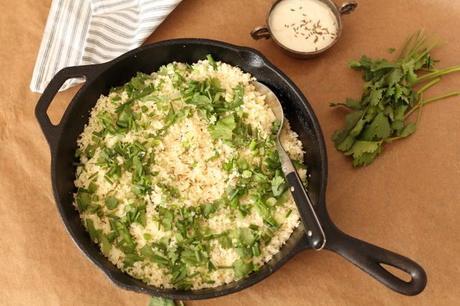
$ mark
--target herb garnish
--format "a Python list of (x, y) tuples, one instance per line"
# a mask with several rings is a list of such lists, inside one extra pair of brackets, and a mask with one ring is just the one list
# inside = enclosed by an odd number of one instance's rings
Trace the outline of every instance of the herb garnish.
[(149, 302), (148, 306), (184, 306), (184, 303), (181, 301), (176, 301), (169, 299), (158, 297), (154, 297), (152, 296)]
[[(397, 60), (391, 61), (384, 59), (372, 59), (363, 55), (360, 60), (350, 62), (350, 67), (363, 73), (363, 78), (365, 82), (364, 91), (360, 100), (356, 100), (348, 98), (345, 103), (331, 103), (331, 107), (341, 106), (350, 110), (345, 119), (345, 127), (335, 132), (332, 138), (335, 144), (336, 149), (353, 158), (353, 166), (357, 167), (368, 165), (382, 152), (385, 144), (408, 137), (416, 131), (423, 107), (430, 103), (451, 97), (460, 95), (460, 91), (455, 91), (432, 98), (425, 98), (426, 91), (441, 81), (442, 76), (460, 71), (460, 65), (439, 69), (434, 68), (435, 63), (430, 54), (431, 50), (437, 46), (426, 37), (423, 32), (419, 31), (408, 39)], [(415, 121), (410, 121), (409, 117), (417, 110), (418, 114)]]
[[(80, 165), (86, 183), (78, 186), (75, 201), (91, 239), (99, 244), (104, 255), (110, 258), (112, 247), (124, 253), (120, 258), (124, 270), (128, 272), (143, 265), (153, 265), (169, 276), (170, 283), (176, 288), (188, 290), (197, 282), (212, 283), (210, 272), (220, 269), (230, 269), (238, 279), (258, 269), (264, 247), (271, 241), (284, 218), (275, 214), (287, 201), (286, 183), (281, 173), (281, 168), (275, 142), (276, 126), (267, 135), (248, 124), (248, 115), (242, 105), (248, 85), (243, 83), (236, 84), (230, 89), (222, 87), (218, 78), (211, 76), (198, 81), (185, 78), (194, 67), (172, 64), (159, 70), (160, 80), (146, 74), (139, 74), (126, 84), (110, 93), (108, 98), (109, 108), (96, 113), (93, 117), (97, 125), (85, 147), (81, 146), (77, 155), (82, 161)], [(221, 168), (234, 177), (219, 199), (208, 202), (197, 202), (190, 206), (182, 204), (187, 194), (177, 182), (165, 180), (161, 171), (156, 168), (162, 142), (174, 125), (196, 114), (206, 122), (211, 141), (216, 143), (213, 156), (206, 162), (221, 163)], [(241, 225), (216, 231), (208, 221), (215, 217), (219, 219), (223, 213), (232, 219), (259, 214), (258, 224)], [(215, 246), (225, 249), (233, 249), (237, 254), (235, 261), (221, 267), (213, 260), (211, 254)], [(173, 86), (174, 97), (163, 96), (159, 90), (163, 86)], [(209, 70), (219, 71), (222, 66), (208, 55)], [(182, 139), (182, 146), (193, 151), (193, 140)], [(153, 234), (148, 227), (153, 223), (158, 227), (162, 235)], [(159, 198), (155, 205), (149, 204), (154, 191)], [(90, 161), (97, 169), (85, 169), (85, 161)], [(230, 153), (221, 151), (222, 145), (231, 147)], [(149, 129), (147, 136), (140, 133), (144, 129)], [(222, 153), (229, 154), (227, 160), (222, 159)], [(304, 167), (300, 161), (297, 166)]]

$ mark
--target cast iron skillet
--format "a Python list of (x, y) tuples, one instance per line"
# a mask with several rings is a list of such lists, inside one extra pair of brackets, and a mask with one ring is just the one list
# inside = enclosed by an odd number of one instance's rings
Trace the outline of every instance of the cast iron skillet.
[[(322, 132), (312, 108), (296, 85), (285, 75), (256, 50), (216, 41), (201, 39), (179, 39), (160, 42), (138, 48), (104, 64), (64, 68), (54, 77), (38, 101), (35, 111), (36, 116), (50, 147), (51, 155), (51, 173), (54, 196), (64, 224), (75, 242), (88, 258), (107, 274), (114, 283), (123, 288), (152, 295), (181, 300), (211, 298), (236, 292), (257, 283), (271, 274), (296, 254), (306, 249), (310, 249), (302, 227), (296, 229), (286, 244), (272, 260), (247, 278), (217, 288), (189, 291), (155, 288), (122, 272), (102, 255), (97, 245), (91, 241), (80, 220), (79, 215), (72, 204), (74, 191), (76, 141), (88, 120), (89, 113), (101, 94), (107, 94), (110, 88), (124, 84), (139, 71), (149, 73), (158, 69), (161, 65), (176, 61), (192, 63), (210, 54), (216, 59), (242, 68), (270, 87), (284, 104), (285, 113), (293, 128), (298, 134), (306, 150), (305, 161), (311, 175), (308, 189), (327, 238), (325, 249), (336, 252), (391, 289), (405, 295), (416, 295), (424, 289), (427, 280), (424, 270), (415, 262), (405, 257), (349, 236), (338, 229), (331, 221), (326, 209), (325, 198), (327, 179), (327, 156)], [(83, 76), (87, 81), (72, 100), (58, 125), (52, 125), (46, 111), (58, 90), (66, 80)], [(408, 273), (412, 279), (407, 282), (397, 277), (384, 268), (381, 264), (390, 265)]]

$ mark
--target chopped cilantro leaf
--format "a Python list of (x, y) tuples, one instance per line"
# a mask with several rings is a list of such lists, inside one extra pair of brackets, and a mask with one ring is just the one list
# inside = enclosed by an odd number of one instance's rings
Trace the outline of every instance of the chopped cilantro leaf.
[(107, 207), (108, 208), (112, 210), (116, 208), (117, 207), (119, 203), (118, 199), (113, 196), (109, 196), (105, 198), (105, 203)]
[(250, 273), (254, 270), (254, 264), (253, 266), (252, 262), (246, 262), (240, 259), (239, 259), (235, 261), (232, 266), (236, 277), (239, 278), (240, 278), (244, 277)]
[(271, 182), (272, 186), (272, 191), (274, 196), (277, 197), (279, 196), (286, 190), (287, 186), (287, 185), (283, 176), (278, 175), (274, 177)]
[(217, 69), (217, 65), (215, 61), (211, 55), (209, 53), (206, 57), (209, 63), (213, 68), (215, 70)]
[(234, 115), (229, 115), (221, 119), (213, 126), (209, 128), (211, 136), (215, 139), (230, 140), (232, 139), (233, 135), (233, 131), (236, 127), (236, 125)]
[(91, 205), (91, 195), (87, 192), (79, 190), (77, 193), (76, 199), (77, 205), (80, 211), (83, 212)]

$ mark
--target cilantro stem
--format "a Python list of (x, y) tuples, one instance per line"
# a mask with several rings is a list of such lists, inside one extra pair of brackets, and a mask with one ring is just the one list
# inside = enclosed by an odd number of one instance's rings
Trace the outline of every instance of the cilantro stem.
[[(418, 111), (417, 118), (415, 123), (416, 127), (420, 121), (420, 119), (421, 117), (424, 104), (422, 102), (418, 108), (420, 110)], [(420, 97), (421, 101), (423, 101), (422, 96)]]
[(421, 104), (425, 105), (434, 102), (451, 97), (458, 96), (460, 95), (460, 91), (455, 91), (439, 96), (430, 98), (421, 102)]
[(435, 79), (426, 84), (417, 91), (418, 94), (420, 95), (430, 88), (435, 85), (440, 81), (441, 81), (441, 78), (436, 78), (438, 79)]
[(439, 70), (436, 70), (430, 73), (425, 74), (419, 77), (415, 82), (415, 84), (431, 79), (440, 77), (441, 76), (456, 72), (460, 72), (460, 65), (456, 65), (458, 66), (454, 66)]
[(419, 108), (419, 110), (417, 116), (416, 123), (415, 121), (416, 127), (420, 121), (420, 119), (421, 117), (424, 104), (421, 104)]
[(344, 103), (330, 103), (329, 106), (332, 107), (343, 107), (349, 110), (353, 110), (352, 108)]
[(405, 116), (405, 120), (407, 118), (415, 111), (420, 107), (424, 106), (424, 105), (435, 102), (441, 100), (456, 96), (460, 96), (460, 91), (455, 91), (443, 95), (430, 98), (426, 100), (422, 101), (417, 105), (407, 112)]
[(397, 136), (395, 137), (391, 137), (386, 139), (385, 141), (386, 143), (390, 143), (396, 140), (402, 139), (404, 137)]
[(400, 59), (404, 59), (408, 57), (411, 52), (413, 51), (414, 47), (422, 33), (421, 29), (414, 34), (409, 37), (406, 41), (403, 48), (402, 47), (400, 55), (399, 57)]
[(435, 43), (430, 46), (425, 48), (425, 50), (419, 54), (417, 58), (414, 60), (417, 62), (422, 59), (422, 58), (430, 52), (431, 52), (431, 50), (435, 48), (438, 45)]
[(394, 136), (396, 137), (393, 137), (385, 139), (385, 143), (392, 143), (393, 141), (403, 139), (407, 137), (398, 136)]

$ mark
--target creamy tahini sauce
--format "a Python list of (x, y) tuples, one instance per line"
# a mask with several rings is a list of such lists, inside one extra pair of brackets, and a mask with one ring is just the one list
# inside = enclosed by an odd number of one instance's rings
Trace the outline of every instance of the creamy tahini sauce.
[(311, 52), (320, 50), (330, 45), (335, 39), (337, 35), (338, 27), (337, 19), (331, 9), (325, 4), (317, 0), (283, 0), (274, 7), (269, 17), (269, 25), (273, 36), (279, 43), (292, 50), (303, 52)]

